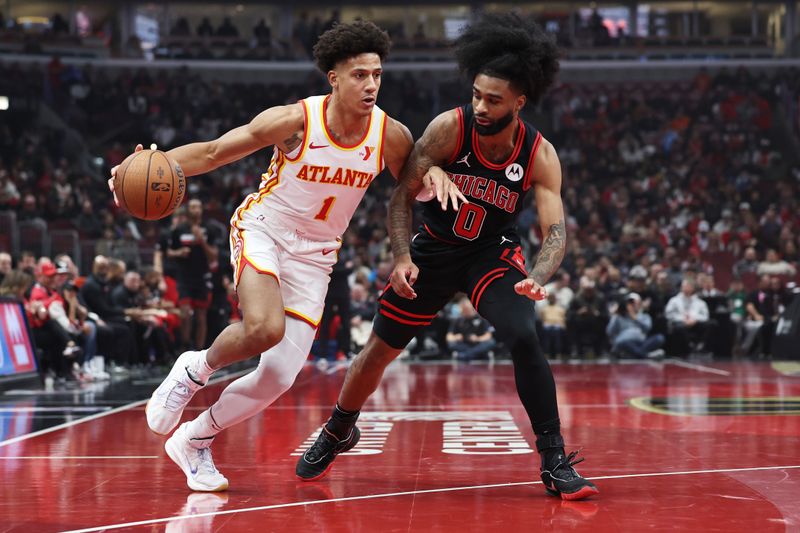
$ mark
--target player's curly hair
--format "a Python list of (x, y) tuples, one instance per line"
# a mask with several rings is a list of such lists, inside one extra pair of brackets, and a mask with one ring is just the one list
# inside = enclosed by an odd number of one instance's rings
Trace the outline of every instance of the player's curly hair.
[(455, 54), (460, 70), (472, 80), (480, 73), (508, 80), (534, 104), (538, 102), (554, 81), (559, 68), (559, 52), (554, 38), (545, 32), (537, 23), (530, 19), (524, 19), (514, 13), (486, 14), (479, 20), (469, 25), (455, 42)]
[(337, 63), (363, 53), (376, 53), (382, 61), (387, 57), (391, 46), (391, 41), (388, 34), (373, 23), (368, 21), (358, 20), (351, 23), (338, 23), (322, 34), (313, 48), (313, 55), (317, 66), (323, 73), (327, 73), (335, 67)]

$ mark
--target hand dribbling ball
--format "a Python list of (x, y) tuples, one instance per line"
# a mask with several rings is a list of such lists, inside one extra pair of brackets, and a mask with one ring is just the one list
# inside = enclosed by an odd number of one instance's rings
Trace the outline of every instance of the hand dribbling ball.
[(118, 167), (114, 179), (114, 189), (120, 206), (137, 218), (145, 220), (157, 220), (170, 215), (182, 202), (186, 188), (185, 176), (179, 165), (165, 153), (159, 150), (142, 150), (129, 155)]

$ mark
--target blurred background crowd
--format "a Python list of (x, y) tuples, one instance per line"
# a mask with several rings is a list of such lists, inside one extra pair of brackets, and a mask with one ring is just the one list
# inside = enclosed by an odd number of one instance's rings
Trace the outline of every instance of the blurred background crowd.
[[(778, 319), (797, 293), (800, 240), (800, 170), (797, 105), (800, 100), (800, 70), (791, 67), (765, 71), (735, 68), (695, 69), (666, 80), (624, 81), (561, 81), (538, 106), (524, 113), (557, 148), (563, 169), (563, 196), (569, 235), (567, 256), (548, 288), (549, 299), (537, 304), (540, 337), (549, 357), (684, 357), (700, 354), (717, 357), (768, 357)], [(264, 108), (327, 92), (324, 77), (309, 72), (250, 81), (209, 76), (196, 69), (103, 68), (50, 58), (40, 63), (0, 60), (0, 94), (23, 103), (17, 113), (5, 113), (0, 128), (0, 294), (25, 300), (45, 372), (63, 379), (105, 379), (110, 374), (167, 363), (184, 349), (207, 345), (226, 324), (239, 318), (229, 263), (227, 219), (246, 194), (256, 188), (272, 154), (268, 149), (188, 182), (188, 201), (171, 218), (156, 222), (136, 221), (114, 206), (104, 181), (111, 167), (121, 162), (139, 142), (166, 150), (187, 142), (212, 139), (252, 118)], [(365, 344), (378, 299), (393, 266), (384, 220), (393, 179), (383, 175), (374, 182), (350, 224), (333, 275), (314, 353), (321, 362), (349, 357)], [(418, 135), (435, 113), (469, 101), (469, 85), (449, 72), (432, 84), (426, 72), (386, 69), (378, 104)], [(505, 347), (495, 341), (491, 328), (463, 297), (455, 299), (408, 348), (408, 357), (472, 359), (506, 357)], [(273, 58), (306, 59), (315, 35), (340, 16), (334, 11), (328, 19), (300, 17), (287, 46), (260, 20), (251, 36)], [(237, 38), (246, 31), (224, 20), (193, 27), (183, 18), (169, 28), (168, 43), (199, 36)], [(528, 266), (533, 264), (542, 237), (532, 197), (516, 223)], [(419, 32), (394, 36), (401, 48), (422, 49), (445, 45)], [(612, 44), (606, 30), (575, 34), (599, 46)], [(615, 31), (614, 43), (626, 36)]]

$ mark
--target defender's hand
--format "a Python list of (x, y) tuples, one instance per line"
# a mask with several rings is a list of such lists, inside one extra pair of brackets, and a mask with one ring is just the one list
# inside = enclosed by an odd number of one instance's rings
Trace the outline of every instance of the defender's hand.
[(514, 288), (516, 293), (528, 297), (528, 298), (537, 301), (547, 299), (547, 290), (532, 279), (527, 277), (526, 279), (515, 284)]
[[(119, 165), (117, 165), (112, 168), (110, 172), (111, 176), (107, 183), (109, 188), (112, 193), (115, 205), (119, 208), (119, 203), (114, 187), (114, 181), (116, 174)], [(138, 144), (135, 148), (134, 153), (138, 152), (144, 149), (142, 144)]]
[(418, 267), (411, 261), (410, 256), (406, 255), (396, 260), (395, 266), (390, 279), (390, 283), (394, 291), (401, 297), (409, 299), (415, 299), (417, 295), (412, 286), (415, 282), (419, 273)]
[(444, 171), (439, 166), (433, 166), (428, 171), (423, 178), (426, 189), (430, 189), (440, 203), (443, 211), (447, 211), (448, 203), (452, 204), (454, 210), (458, 211), (461, 203), (469, 203), (467, 199)]

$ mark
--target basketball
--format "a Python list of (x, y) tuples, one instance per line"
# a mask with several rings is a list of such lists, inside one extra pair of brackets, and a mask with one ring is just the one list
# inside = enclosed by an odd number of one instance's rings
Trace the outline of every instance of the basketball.
[(170, 215), (182, 202), (185, 192), (185, 177), (180, 166), (165, 153), (159, 150), (142, 150), (127, 157), (118, 167), (114, 180), (114, 188), (120, 205), (134, 217), (146, 220), (157, 220)]

